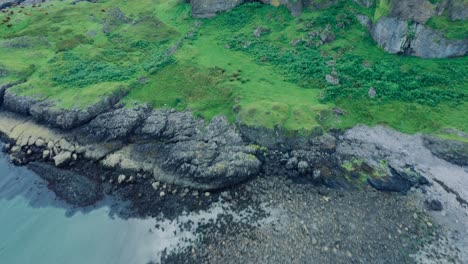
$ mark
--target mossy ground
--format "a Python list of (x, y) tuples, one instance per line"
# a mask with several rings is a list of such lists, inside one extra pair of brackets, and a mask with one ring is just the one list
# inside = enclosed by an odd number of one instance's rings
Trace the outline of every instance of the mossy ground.
[[(179, 109), (190, 109), (199, 116), (208, 119), (219, 114), (227, 115), (231, 121), (241, 122), (250, 126), (279, 127), (292, 131), (310, 131), (318, 126), (326, 129), (351, 127), (358, 123), (373, 125), (382, 123), (408, 133), (422, 132), (440, 134), (443, 128), (453, 128), (468, 132), (467, 73), (468, 58), (431, 60), (391, 55), (376, 46), (366, 31), (356, 20), (353, 13), (364, 11), (349, 0), (325, 10), (308, 10), (298, 18), (291, 17), (285, 8), (250, 3), (211, 19), (201, 19), (202, 26), (195, 30), (188, 3), (176, 0), (138, 1), (106, 0), (98, 3), (81, 2), (71, 5), (69, 1), (54, 1), (34, 7), (16, 7), (10, 21), (11, 27), (0, 25), (0, 83), (24, 79), (28, 81), (12, 89), (17, 93), (55, 100), (58, 107), (84, 107), (97, 101), (101, 97), (125, 86), (130, 91), (124, 101), (130, 106), (136, 103), (148, 103), (155, 107), (171, 107)], [(330, 85), (325, 80), (325, 75), (334, 73), (340, 78), (340, 85)], [(253, 36), (253, 32), (259, 25), (269, 29), (260, 37)], [(166, 51), (183, 38), (182, 45), (171, 55), (166, 55)], [(321, 35), (333, 33), (335, 40), (322, 44)], [(367, 93), (371, 86), (378, 92), (375, 98), (369, 98)], [(337, 107), (346, 113), (338, 116), (331, 110)], [(184, 37), (186, 33), (194, 30), (193, 36)]]

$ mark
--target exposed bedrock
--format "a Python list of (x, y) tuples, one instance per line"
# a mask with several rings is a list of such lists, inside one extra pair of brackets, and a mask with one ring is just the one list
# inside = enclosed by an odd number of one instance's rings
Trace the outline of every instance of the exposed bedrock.
[[(261, 168), (261, 163), (256, 157), (257, 149), (243, 140), (238, 130), (223, 117), (216, 117), (207, 125), (201, 120), (194, 118), (191, 113), (171, 110), (152, 110), (146, 107), (126, 108), (114, 108), (104, 113), (99, 114), (87, 123), (68, 131), (59, 129), (47, 128), (31, 120), (34, 116), (25, 115), (27, 107), (23, 107), (25, 100), (6, 100), (7, 109), (23, 115), (23, 117), (13, 116), (4, 110), (0, 119), (0, 131), (15, 141), (15, 146), (10, 149), (21, 154), (12, 156), (16, 164), (24, 164), (36, 160), (49, 160), (59, 167), (65, 167), (78, 159), (87, 159), (100, 163), (104, 166), (121, 170), (146, 173), (154, 176), (154, 180), (205, 190), (223, 188), (245, 181), (258, 174)], [(50, 117), (51, 112), (44, 112), (40, 122), (55, 122), (55, 117)], [(7, 91), (8, 98), (12, 94)]]
[[(153, 180), (204, 190), (224, 188), (246, 181), (261, 173), (272, 175), (288, 175), (335, 187), (347, 188), (366, 179), (359, 172), (363, 171), (369, 174), (368, 183), (379, 190), (406, 192), (409, 188), (426, 183), (416, 168), (417, 164), (410, 164), (403, 158), (384, 166), (383, 170), (375, 174), (375, 170), (382, 166), (378, 161), (397, 153), (401, 149), (384, 152), (378, 145), (387, 142), (366, 142), (360, 143), (362, 139), (347, 132), (344, 139), (337, 133), (326, 134), (319, 129), (307, 135), (274, 129), (257, 128), (230, 124), (226, 118), (218, 115), (208, 123), (195, 117), (188, 111), (180, 112), (169, 109), (152, 109), (146, 106), (124, 107), (114, 98), (111, 104), (106, 98), (100, 103), (105, 106), (91, 112), (94, 106), (79, 110), (49, 110), (45, 102), (16, 95), (9, 89), (13, 84), (0, 86), (0, 98), (4, 93), (3, 104), (0, 100), (0, 132), (6, 135), (13, 143), (7, 148), (14, 162), (21, 165), (36, 161), (47, 161), (61, 168), (66, 168), (82, 160), (87, 160), (118, 171), (149, 174)], [(447, 142), (427, 137), (424, 142), (427, 148), (436, 155), (456, 164), (466, 163), (466, 145), (454, 142)], [(70, 113), (86, 117), (65, 124), (74, 124), (66, 126), (57, 121)], [(366, 156), (359, 153), (366, 149), (373, 153), (382, 153), (378, 157), (374, 155)], [(364, 163), (352, 163), (355, 157), (363, 157)], [(363, 133), (373, 129), (363, 128)], [(361, 131), (357, 128), (349, 131)], [(41, 105), (46, 106), (39, 111)]]
[(3, 101), (3, 107), (10, 111), (24, 115), (30, 115), (37, 121), (53, 127), (57, 127), (63, 129), (71, 129), (85, 124), (98, 115), (106, 112), (114, 108), (119, 101), (125, 94), (125, 90), (121, 90), (110, 95), (104, 97), (96, 103), (84, 109), (63, 109), (56, 107), (54, 102), (46, 99), (37, 99), (33, 97), (18, 95), (8, 89), (5, 90)]
[(377, 23), (373, 23), (368, 17), (362, 16), (357, 16), (362, 24), (366, 26), (375, 41), (389, 53), (412, 55), (425, 58), (441, 58), (463, 56), (468, 55), (468, 39), (456, 40), (448, 40), (440, 33), (422, 24), (409, 22), (395, 17), (382, 17)]

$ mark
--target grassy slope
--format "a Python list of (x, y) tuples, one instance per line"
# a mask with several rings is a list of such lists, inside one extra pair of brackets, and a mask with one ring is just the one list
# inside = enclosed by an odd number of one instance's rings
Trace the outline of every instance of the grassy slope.
[[(41, 6), (45, 11), (26, 7), (31, 16), (15, 14), (12, 28), (0, 27), (0, 38), (10, 40), (18, 36), (47, 37), (46, 44), (39, 42), (28, 48), (5, 48), (5, 41), (0, 42), (0, 69), (7, 69), (8, 74), (0, 78), (0, 83), (28, 77), (28, 82), (14, 89), (18, 93), (50, 98), (58, 101), (58, 107), (83, 107), (98, 100), (99, 96), (109, 93), (123, 85), (131, 89), (125, 101), (129, 104), (146, 102), (156, 107), (190, 108), (198, 115), (208, 119), (219, 113), (251, 126), (282, 127), (287, 129), (309, 131), (318, 125), (326, 129), (351, 127), (357, 123), (374, 124), (383, 123), (408, 133), (418, 132), (439, 133), (442, 128), (451, 127), (468, 132), (466, 91), (467, 59), (439, 60), (427, 60), (390, 55), (375, 46), (363, 28), (348, 13), (359, 8), (350, 3), (338, 10), (305, 12), (300, 18), (291, 18), (286, 9), (256, 4), (246, 5), (210, 20), (202, 20), (203, 24), (194, 36), (186, 40), (167, 66), (151, 70), (161, 57), (156, 55), (161, 54), (193, 27), (195, 20), (190, 18), (190, 7), (175, 0), (137, 1), (108, 0), (97, 4), (82, 2), (72, 6), (65, 2), (54, 2)], [(336, 34), (336, 41), (318, 47), (301, 44), (293, 46), (289, 43), (296, 39), (307, 39), (314, 45), (319, 37), (309, 38), (307, 34), (312, 31), (321, 32), (328, 24), (333, 25), (330, 30)], [(343, 84), (331, 86), (324, 81), (324, 76), (334, 68), (326, 63), (336, 59), (336, 69)], [(129, 18), (138, 23), (125, 23), (108, 15), (114, 7), (118, 7)], [(252, 33), (257, 26), (268, 27), (271, 32), (259, 38), (252, 37)], [(372, 85), (377, 91), (377, 98), (369, 99), (366, 92)], [(334, 116), (331, 107), (339, 107), (347, 113), (342, 116)], [(103, 33), (103, 25), (107, 25), (110, 33)], [(343, 21), (344, 28), (334, 27)], [(142, 77), (146, 78), (145, 82), (136, 81)]]

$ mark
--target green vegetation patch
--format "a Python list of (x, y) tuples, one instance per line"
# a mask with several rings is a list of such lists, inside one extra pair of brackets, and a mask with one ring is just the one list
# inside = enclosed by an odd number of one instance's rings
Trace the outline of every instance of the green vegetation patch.
[(448, 15), (442, 15), (440, 16), (434, 16), (429, 19), (426, 23), (428, 26), (442, 33), (446, 38), (453, 39), (468, 39), (468, 20), (459, 20), (453, 21), (449, 19)]
[[(379, 0), (375, 7), (367, 10), (351, 1), (339, 1), (324, 10), (305, 10), (301, 17), (293, 18), (285, 7), (275, 7), (258, 3), (248, 3), (210, 19), (191, 19), (190, 5), (180, 0), (146, 0), (136, 1), (104, 0), (97, 3), (81, 2), (71, 5), (71, 1), (52, 1), (37, 7), (13, 8), (15, 13), (9, 22), (12, 26), (0, 25), (0, 82), (23, 80), (27, 82), (14, 88), (14, 92), (25, 95), (51, 99), (57, 102), (57, 107), (85, 107), (105, 95), (123, 88), (130, 90), (124, 101), (129, 107), (141, 103), (147, 103), (155, 107), (190, 109), (198, 116), (208, 119), (220, 114), (227, 116), (230, 120), (250, 126), (271, 128), (278, 127), (288, 131), (308, 132), (318, 128), (327, 129), (348, 128), (360, 123), (371, 125), (384, 124), (409, 133), (421, 132), (439, 134), (448, 127), (468, 133), (467, 78), (468, 58), (430, 60), (388, 54), (376, 45), (366, 30), (357, 20), (353, 14), (364, 11), (375, 19), (389, 14), (392, 0)], [(431, 19), (428, 24), (453, 38), (466, 38), (466, 25), (462, 21), (449, 22), (442, 16)]]

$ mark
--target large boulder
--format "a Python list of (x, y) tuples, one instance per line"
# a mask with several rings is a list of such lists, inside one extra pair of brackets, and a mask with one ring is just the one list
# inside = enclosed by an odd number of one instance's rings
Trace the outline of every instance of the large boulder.
[(426, 135), (423, 139), (424, 146), (430, 150), (434, 155), (449, 162), (462, 166), (468, 166), (468, 143), (459, 141), (445, 139), (437, 137)]
[(136, 127), (140, 125), (143, 121), (146, 116), (147, 108), (120, 108), (115, 110), (99, 115), (90, 122), (83, 127), (82, 130), (85, 134), (97, 140), (111, 140), (125, 138), (131, 135)]

